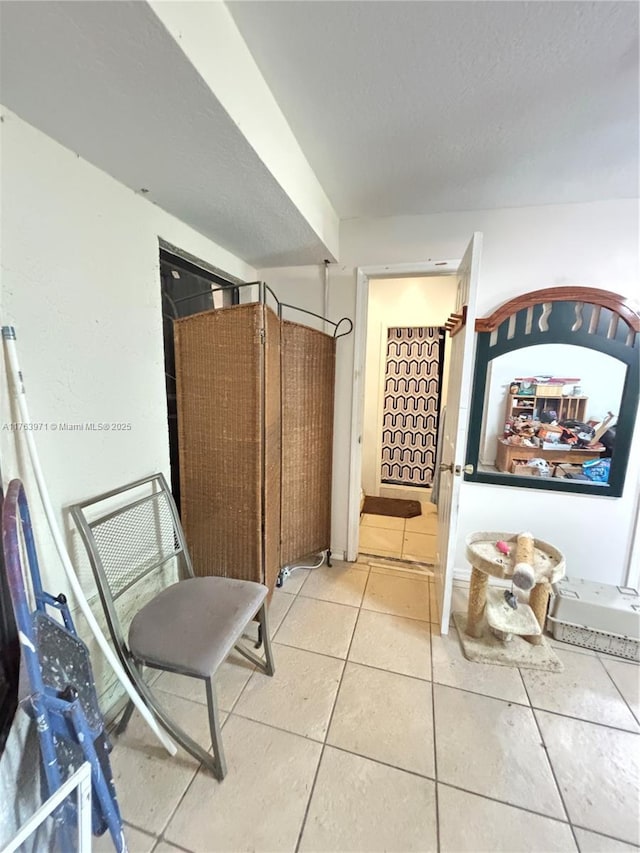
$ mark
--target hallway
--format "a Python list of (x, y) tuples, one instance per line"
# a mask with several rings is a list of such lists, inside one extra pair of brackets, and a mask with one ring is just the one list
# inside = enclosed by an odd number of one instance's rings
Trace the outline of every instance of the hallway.
[(359, 550), (361, 554), (386, 557), (433, 565), (436, 557), (437, 507), (428, 501), (421, 501), (422, 515), (407, 519), (380, 515), (362, 514), (360, 522)]

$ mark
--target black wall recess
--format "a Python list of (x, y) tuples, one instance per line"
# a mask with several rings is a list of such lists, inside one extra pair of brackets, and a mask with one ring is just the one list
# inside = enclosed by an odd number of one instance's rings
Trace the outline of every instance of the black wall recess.
[[(490, 316), (476, 321), (477, 341), (466, 462), (474, 467), (474, 474), (465, 475), (465, 480), (507, 486), (618, 497), (622, 495), (638, 405), (640, 380), (640, 315), (635, 307), (622, 297), (610, 292), (592, 288), (566, 287), (536, 291), (519, 297), (503, 305)], [(598, 484), (556, 477), (519, 476), (478, 466), (483, 432), (483, 423), (488, 371), (493, 361), (504, 354), (536, 346), (541, 344), (562, 344), (581, 347), (607, 355), (622, 363), (626, 370), (617, 419), (608, 483)]]
[[(0, 549), (0, 755), (3, 750), (10, 730), (17, 706), (19, 669), (20, 659), (18, 636), (11, 599), (9, 593), (2, 549)], [(2, 501), (0, 497), (0, 511), (2, 506)]]
[(173, 322), (177, 319), (225, 305), (237, 304), (239, 298), (237, 289), (232, 282), (182, 257), (161, 248), (160, 253), (160, 268), (162, 303), (165, 368), (171, 471), (171, 488), (176, 505), (180, 508), (179, 456), (177, 421), (176, 377)]

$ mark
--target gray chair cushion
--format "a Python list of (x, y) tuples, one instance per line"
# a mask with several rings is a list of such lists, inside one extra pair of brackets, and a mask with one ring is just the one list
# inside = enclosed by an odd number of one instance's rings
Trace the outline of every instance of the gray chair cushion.
[(165, 589), (139, 611), (131, 622), (129, 633), (129, 647), (136, 658), (151, 665), (180, 671), (191, 676), (206, 677), (212, 676), (240, 638), (244, 629), (260, 607), (268, 592), (266, 586), (253, 582), (217, 577), (200, 577), (181, 581)]

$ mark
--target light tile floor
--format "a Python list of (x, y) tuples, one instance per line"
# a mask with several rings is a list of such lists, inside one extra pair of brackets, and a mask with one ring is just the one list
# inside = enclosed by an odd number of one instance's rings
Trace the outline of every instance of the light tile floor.
[(421, 501), (422, 515), (409, 519), (367, 514), (361, 515), (359, 537), (360, 553), (429, 564), (435, 563), (436, 548), (437, 512), (436, 506), (428, 501)]
[[(175, 759), (166, 756), (137, 716), (116, 743), (112, 759), (131, 851), (438, 851), (452, 853), (577, 851), (588, 853), (638, 850), (640, 749), (638, 710), (639, 666), (556, 643), (566, 671), (555, 675), (470, 663), (463, 657), (455, 630), (445, 637), (439, 634), (430, 579), (363, 562), (295, 572), (274, 595), (271, 611), (277, 674), (270, 680), (236, 657), (222, 668), (219, 691), (229, 775), (219, 784), (183, 752)], [(163, 674), (156, 683), (169, 710), (202, 742), (207, 741), (204, 694), (186, 680)], [(455, 607), (464, 606), (465, 589), (455, 589)], [(97, 851), (111, 849), (104, 837), (94, 846)]]

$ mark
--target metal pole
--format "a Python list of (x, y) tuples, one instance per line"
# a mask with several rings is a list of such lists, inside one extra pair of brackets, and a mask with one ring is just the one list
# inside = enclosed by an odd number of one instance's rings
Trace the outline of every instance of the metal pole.
[(101, 630), (87, 601), (74, 570), (57, 522), (50, 500), (33, 435), (33, 431), (28, 428), (31, 422), (26, 401), (26, 395), (17, 355), (15, 329), (10, 326), (2, 326), (2, 332), (9, 373), (12, 379), (21, 422), (27, 428), (21, 431), (26, 442), (40, 496), (56, 548), (68, 581), (78, 604), (104, 655), (129, 696), (145, 720), (170, 755), (176, 755), (177, 748), (159, 725), (129, 679)]
[[(329, 312), (329, 261), (325, 259), (324, 264), (324, 288), (323, 309), (323, 313), (326, 318)], [(329, 333), (327, 327), (328, 324), (325, 320), (325, 333)]]
[[(91, 806), (92, 784), (90, 767), (86, 761), (79, 769), (83, 772), (79, 782), (77, 791), (78, 807), (78, 853), (91, 853), (92, 841)], [(123, 848), (126, 849), (126, 842)]]

